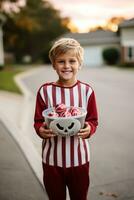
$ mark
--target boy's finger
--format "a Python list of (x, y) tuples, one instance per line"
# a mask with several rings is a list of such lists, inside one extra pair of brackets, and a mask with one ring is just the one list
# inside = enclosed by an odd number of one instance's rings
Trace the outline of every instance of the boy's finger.
[(55, 134), (51, 134), (49, 133), (50, 134), (46, 134), (45, 133), (44, 138), (49, 138), (57, 136)]
[(45, 132), (47, 134), (53, 134), (52, 130), (50, 129), (45, 129), (44, 133)]
[(85, 132), (89, 130), (88, 127), (86, 128), (82, 129), (81, 128), (79, 132), (81, 132), (79, 133)]
[(45, 122), (43, 122), (43, 127), (47, 128), (47, 126)]
[(78, 136), (79, 138), (83, 138), (83, 139), (88, 137), (89, 133), (83, 133), (85, 134), (81, 133), (83, 134), (79, 133), (78, 132)]

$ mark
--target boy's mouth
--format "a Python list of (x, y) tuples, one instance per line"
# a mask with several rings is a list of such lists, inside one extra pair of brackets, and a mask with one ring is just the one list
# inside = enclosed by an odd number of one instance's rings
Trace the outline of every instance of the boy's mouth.
[(67, 74), (71, 73), (73, 71), (69, 70), (65, 70), (67, 71), (62, 71), (62, 73)]

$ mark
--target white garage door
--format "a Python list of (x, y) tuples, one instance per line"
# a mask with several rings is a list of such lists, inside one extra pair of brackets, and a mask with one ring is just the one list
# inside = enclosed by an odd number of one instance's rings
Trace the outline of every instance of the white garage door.
[(84, 47), (84, 65), (90, 67), (101, 66), (103, 64), (102, 51), (102, 47), (95, 46), (97, 47)]

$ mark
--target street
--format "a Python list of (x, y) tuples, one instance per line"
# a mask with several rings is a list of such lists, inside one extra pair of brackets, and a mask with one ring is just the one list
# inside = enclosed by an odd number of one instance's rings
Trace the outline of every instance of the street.
[[(128, 200), (126, 199), (134, 200), (134, 174), (133, 170), (134, 166), (133, 146), (134, 136), (134, 71), (130, 70), (122, 70), (115, 68), (101, 67), (103, 68), (99, 68), (91, 69), (83, 68), (78, 75), (78, 79), (79, 79), (90, 84), (93, 88), (95, 90), (99, 114), (99, 126), (95, 135), (90, 139), (91, 149), (91, 159), (90, 172), (91, 182), (89, 194), (91, 200), (107, 200), (111, 199)], [(38, 89), (42, 83), (49, 81), (55, 81), (57, 77), (54, 70), (50, 67), (43, 67), (35, 73), (28, 77), (23, 80), (23, 81), (35, 96)]]

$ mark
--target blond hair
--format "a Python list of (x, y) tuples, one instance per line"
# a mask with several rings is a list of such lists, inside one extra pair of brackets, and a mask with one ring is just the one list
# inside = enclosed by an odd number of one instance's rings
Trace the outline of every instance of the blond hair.
[(84, 51), (79, 42), (76, 40), (72, 38), (62, 38), (58, 40), (53, 44), (53, 45), (49, 52), (49, 57), (52, 64), (54, 64), (55, 59), (59, 56), (59, 55), (64, 54), (71, 50), (73, 50), (78, 60), (80, 65), (82, 64), (83, 59), (83, 55)]

